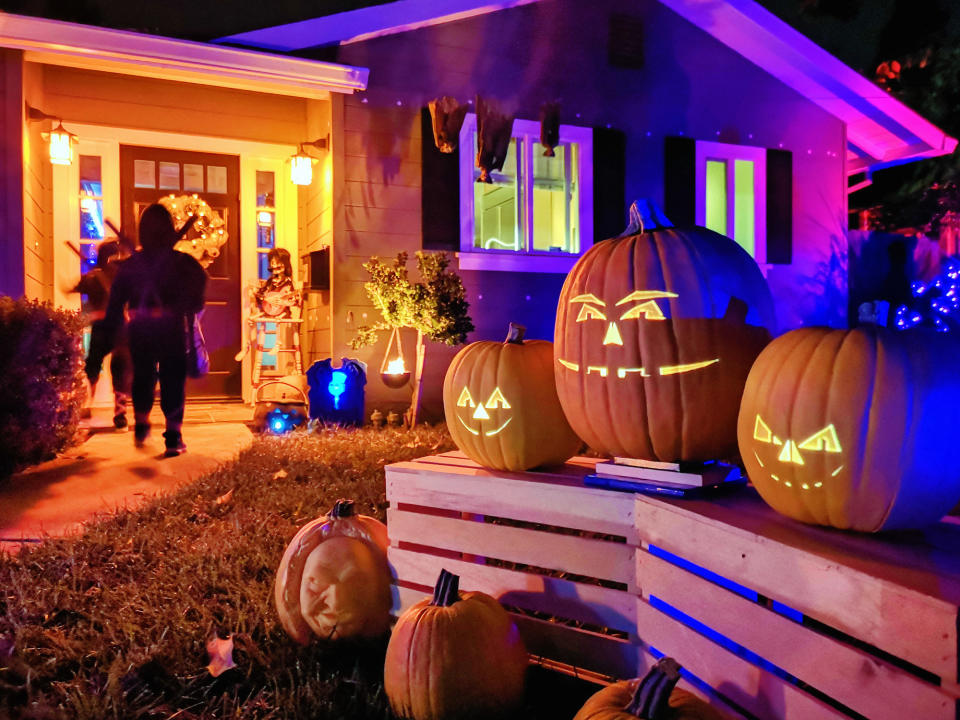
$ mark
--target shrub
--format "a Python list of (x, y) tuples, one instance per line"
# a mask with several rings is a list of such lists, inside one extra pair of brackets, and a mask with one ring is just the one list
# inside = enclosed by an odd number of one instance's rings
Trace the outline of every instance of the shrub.
[(17, 300), (0, 295), (0, 479), (25, 466), (47, 460), (69, 445), (76, 433), (85, 392), (83, 376), (82, 323), (77, 313), (32, 300)]

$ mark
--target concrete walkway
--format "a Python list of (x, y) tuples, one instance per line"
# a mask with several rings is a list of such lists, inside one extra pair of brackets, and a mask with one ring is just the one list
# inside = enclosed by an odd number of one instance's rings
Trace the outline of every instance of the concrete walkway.
[(15, 551), (24, 542), (40, 542), (44, 537), (60, 536), (81, 530), (83, 523), (121, 508), (135, 508), (158, 494), (172, 491), (232, 460), (252, 442), (253, 436), (244, 423), (252, 417), (252, 408), (238, 404), (188, 404), (182, 433), (188, 448), (187, 453), (175, 458), (163, 458), (163, 418), (157, 409), (152, 418), (153, 432), (145, 447), (139, 450), (134, 447), (132, 431), (120, 433), (113, 430), (110, 408), (95, 408), (92, 419), (84, 422), (91, 434), (86, 442), (67, 451), (63, 456), (16, 475), (0, 486), (0, 550)]

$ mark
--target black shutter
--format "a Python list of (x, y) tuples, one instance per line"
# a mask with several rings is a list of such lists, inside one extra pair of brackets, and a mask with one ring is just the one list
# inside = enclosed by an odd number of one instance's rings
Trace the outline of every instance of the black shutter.
[(428, 108), (422, 108), (421, 113), (422, 153), (422, 181), (421, 196), (423, 248), (431, 250), (460, 251), (459, 193), (459, 149), (452, 153), (443, 153), (438, 150), (434, 141), (431, 115)]
[(768, 148), (766, 158), (767, 185), (766, 192), (766, 211), (767, 215), (766, 232), (766, 259), (768, 263), (781, 264), (790, 264), (792, 260), (792, 208), (793, 198), (792, 175), (792, 152)]
[(695, 174), (696, 148), (694, 139), (679, 137), (666, 137), (665, 141), (664, 164), (664, 211), (667, 218), (676, 226), (695, 226)]
[(594, 218), (594, 243), (619, 235), (626, 228), (627, 218), (627, 207), (625, 199), (626, 149), (626, 135), (618, 130), (603, 128), (593, 128), (593, 176)]

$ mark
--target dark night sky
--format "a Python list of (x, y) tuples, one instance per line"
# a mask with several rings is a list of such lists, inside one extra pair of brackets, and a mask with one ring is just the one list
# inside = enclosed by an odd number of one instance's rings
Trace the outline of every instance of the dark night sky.
[[(383, 0), (193, 0), (138, 1), (122, 0), (0, 0), (0, 8), (10, 12), (48, 17), (201, 41), (235, 33), (381, 3)], [(932, 34), (945, 33), (960, 38), (960, 3), (955, 0), (760, 0), (762, 4), (856, 69), (870, 75), (877, 63), (924, 45)]]

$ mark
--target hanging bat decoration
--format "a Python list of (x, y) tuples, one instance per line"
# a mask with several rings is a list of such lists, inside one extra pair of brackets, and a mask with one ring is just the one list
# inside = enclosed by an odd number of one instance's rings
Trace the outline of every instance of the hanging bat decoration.
[(510, 144), (513, 118), (503, 113), (495, 103), (476, 96), (478, 149), (477, 150), (476, 165), (481, 171), (477, 182), (493, 183), (489, 173), (497, 170), (502, 170)]
[(453, 153), (457, 148), (459, 135), (468, 107), (461, 104), (454, 98), (447, 95), (428, 102), (428, 107), (431, 115), (433, 132), (435, 144), (439, 151), (445, 153)]
[(545, 103), (541, 106), (540, 119), (541, 123), (540, 138), (540, 144), (545, 148), (543, 155), (547, 157), (555, 157), (554, 148), (559, 145), (559, 111), (560, 107), (559, 102), (554, 101)]

